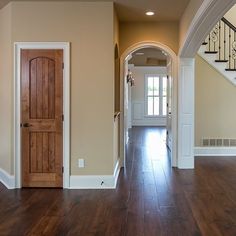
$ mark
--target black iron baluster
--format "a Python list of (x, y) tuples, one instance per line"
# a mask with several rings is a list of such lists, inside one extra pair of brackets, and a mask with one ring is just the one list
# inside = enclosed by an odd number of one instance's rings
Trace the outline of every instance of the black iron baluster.
[(221, 60), (221, 21), (219, 21), (219, 60)]
[(214, 37), (216, 37), (216, 26), (213, 31), (213, 49), (215, 50), (213, 50), (215, 53), (216, 49), (216, 39)]
[(236, 31), (234, 31), (234, 39), (232, 47), (233, 47), (233, 52), (234, 66), (234, 71), (236, 68), (236, 40), (235, 42), (236, 36)]
[(224, 60), (226, 60), (226, 24), (224, 24)]
[(209, 41), (208, 39), (209, 43), (208, 42), (209, 49), (209, 53), (211, 50), (211, 45), (210, 47), (211, 43), (211, 38), (209, 33)]
[[(226, 43), (226, 39), (229, 45), (227, 45), (229, 52), (228, 52), (229, 54), (227, 58), (228, 58), (228, 68), (225, 70), (228, 71), (236, 70), (236, 27), (226, 19), (223, 16), (222, 20), (224, 24), (224, 32), (226, 32), (226, 27), (228, 27), (228, 34), (225, 33), (224, 40)], [(224, 54), (226, 54), (226, 45), (224, 45), (224, 50), (225, 50)], [(227, 37), (229, 38), (226, 38)]]
[(228, 26), (229, 30), (229, 69), (231, 69), (231, 28), (229, 27)]

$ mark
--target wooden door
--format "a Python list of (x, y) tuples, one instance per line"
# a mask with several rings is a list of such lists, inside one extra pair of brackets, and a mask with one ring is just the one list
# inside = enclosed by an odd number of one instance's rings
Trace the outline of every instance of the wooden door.
[(63, 187), (63, 182), (62, 166), (63, 160), (63, 50), (22, 50), (21, 53), (21, 139), (22, 161), (22, 187)]

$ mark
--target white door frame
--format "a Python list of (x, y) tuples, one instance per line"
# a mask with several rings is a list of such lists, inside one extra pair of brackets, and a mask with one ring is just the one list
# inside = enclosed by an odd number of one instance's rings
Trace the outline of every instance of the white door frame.
[(173, 131), (172, 136), (173, 134), (172, 141), (172, 158), (171, 162), (173, 167), (177, 167), (177, 100), (178, 92), (177, 94), (178, 84), (178, 60), (176, 55), (174, 51), (167, 46), (161, 43), (154, 41), (142, 41), (131, 46), (125, 50), (120, 59), (120, 107), (121, 111), (120, 122), (120, 145), (121, 165), (124, 166), (125, 164), (125, 156), (124, 123), (124, 85), (126, 82), (126, 77), (124, 69), (125, 67), (125, 62), (131, 53), (139, 49), (150, 47), (152, 47), (160, 49), (165, 51), (170, 57), (172, 62), (173, 80), (173, 92), (172, 96), (173, 100), (172, 106), (173, 106), (172, 112), (173, 116), (172, 123)]
[(63, 179), (63, 188), (69, 188), (70, 162), (70, 43), (66, 42), (15, 42), (14, 45), (14, 153), (15, 175), (15, 188), (22, 188), (22, 182), (21, 178), (22, 174), (21, 157), (21, 128), (20, 130), (21, 112), (20, 108), (21, 102), (21, 80), (21, 49), (62, 49), (63, 51), (64, 70), (63, 71), (63, 110), (64, 114), (63, 133), (63, 164), (64, 168)]

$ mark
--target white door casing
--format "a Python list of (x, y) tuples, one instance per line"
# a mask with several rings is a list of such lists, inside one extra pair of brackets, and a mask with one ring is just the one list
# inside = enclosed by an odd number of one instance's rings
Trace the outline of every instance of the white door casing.
[(172, 111), (171, 107), (172, 101), (172, 74), (171, 65), (171, 61), (168, 60), (167, 67), (167, 108), (166, 125), (166, 129), (167, 131), (166, 140), (167, 138), (166, 142), (169, 149), (172, 150), (172, 129), (171, 125), (172, 121)]

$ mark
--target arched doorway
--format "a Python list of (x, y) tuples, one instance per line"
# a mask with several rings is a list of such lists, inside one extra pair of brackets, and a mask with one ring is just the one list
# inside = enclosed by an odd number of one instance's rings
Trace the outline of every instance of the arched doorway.
[(185, 37), (180, 43), (180, 48), (178, 58), (179, 65), (178, 72), (179, 70), (178, 85), (178, 133), (178, 160), (182, 160), (178, 163), (178, 167), (183, 168), (194, 168), (194, 118), (195, 114), (194, 109), (195, 100), (194, 96), (195, 84), (195, 57), (200, 46), (219, 19), (221, 19), (224, 15), (236, 2), (236, 0), (228, 0), (224, 1), (218, 0), (205, 0), (201, 5), (191, 22), (185, 35)]
[(171, 121), (172, 133), (171, 156), (171, 165), (176, 168), (177, 164), (177, 144), (176, 140), (177, 136), (177, 79), (178, 75), (177, 66), (177, 57), (173, 50), (165, 45), (158, 42), (144, 41), (145, 42), (140, 42), (133, 45), (126, 49), (124, 53), (121, 55), (120, 62), (120, 105), (121, 114), (120, 125), (120, 151), (121, 163), (123, 167), (125, 164), (125, 148), (127, 137), (126, 139), (127, 133), (127, 129), (126, 108), (125, 99), (127, 67), (128, 61), (132, 53), (140, 49), (146, 48), (150, 48), (150, 47), (159, 49), (165, 51), (168, 56), (170, 60), (169, 69), (169, 76), (171, 76), (173, 81), (172, 88), (173, 88), (171, 96), (172, 96), (172, 117)]

